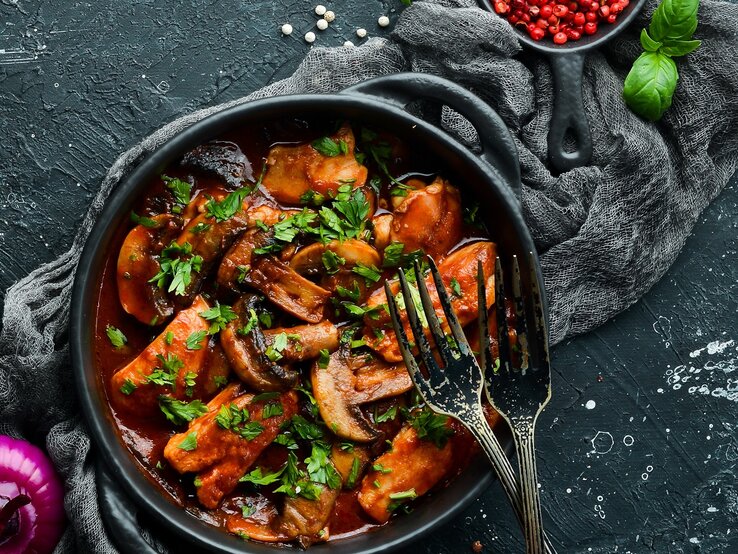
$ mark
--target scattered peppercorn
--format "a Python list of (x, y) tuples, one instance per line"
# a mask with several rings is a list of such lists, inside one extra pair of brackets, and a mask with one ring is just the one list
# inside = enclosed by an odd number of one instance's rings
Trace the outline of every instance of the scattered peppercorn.
[(596, 33), (600, 23), (615, 23), (617, 18), (629, 4), (631, 0), (577, 0), (568, 2), (564, 0), (491, 0), (492, 7), (496, 13), (506, 18), (510, 24), (523, 30), (535, 41), (540, 41), (548, 35), (555, 44), (561, 45), (571, 41), (580, 40), (583, 35), (592, 35)]
[(476, 554), (482, 553), (483, 547), (482, 543), (478, 540), (472, 543), (472, 551)]
[(602, 375), (598, 375), (597, 378), (597, 382), (602, 382), (604, 381), (604, 377)]

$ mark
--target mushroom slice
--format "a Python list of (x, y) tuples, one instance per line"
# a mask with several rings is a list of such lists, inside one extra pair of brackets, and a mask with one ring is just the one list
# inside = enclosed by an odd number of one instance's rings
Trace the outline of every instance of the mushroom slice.
[(158, 255), (165, 246), (175, 239), (182, 226), (182, 219), (176, 215), (164, 214), (149, 218), (154, 224), (147, 227), (140, 223), (130, 231), (122, 244), (117, 263), (117, 283), (119, 298), (123, 309), (142, 323), (154, 325), (168, 319), (173, 313), (173, 304), (164, 291), (149, 280), (159, 271)]
[[(476, 320), (478, 313), (477, 283), (476, 279), (478, 262), (482, 263), (486, 283), (488, 309), (494, 302), (494, 262), (496, 254), (496, 245), (488, 241), (480, 241), (461, 248), (440, 262), (438, 268), (444, 283), (451, 295), (451, 303), (462, 326), (466, 325)], [(365, 317), (366, 331), (363, 337), (368, 346), (389, 362), (394, 363), (402, 360), (396, 337), (387, 310), (377, 309), (374, 312), (376, 319)], [(444, 328), (448, 332), (443, 311), (439, 301), (432, 275), (427, 275), (425, 280), (437, 314)], [(387, 299), (384, 288), (379, 288), (369, 297), (367, 304), (368, 308), (378, 308), (386, 304)], [(408, 336), (412, 336), (405, 310), (401, 309), (400, 315)], [(395, 295), (399, 294), (399, 283), (395, 282), (390, 286)], [(454, 293), (457, 283), (461, 296)], [(427, 330), (428, 338), (431, 333)]]
[(112, 378), (112, 397), (116, 406), (131, 412), (150, 414), (156, 411), (158, 405), (157, 399), (160, 394), (169, 394), (183, 401), (200, 389), (202, 375), (207, 371), (211, 348), (207, 343), (202, 348), (193, 350), (186, 347), (187, 338), (196, 333), (201, 333), (205, 342), (209, 325), (199, 314), (210, 307), (202, 297), (197, 297), (190, 308), (180, 311), (157, 338), (153, 341), (131, 362), (114, 374)]
[(244, 282), (263, 293), (270, 301), (294, 316), (310, 323), (317, 323), (323, 320), (325, 304), (332, 293), (301, 276), (282, 261), (271, 256), (257, 258), (252, 262), (251, 268), (246, 274)]
[(335, 351), (339, 347), (340, 335), (338, 328), (331, 321), (326, 320), (320, 323), (303, 325), (287, 328), (276, 328), (263, 331), (268, 346), (272, 346), (279, 336), (283, 335), (287, 346), (279, 352), (285, 361), (302, 361), (318, 357), (321, 350)]
[(312, 389), (322, 417), (330, 429), (337, 435), (343, 438), (359, 442), (369, 442), (376, 439), (380, 434), (365, 417), (359, 405), (404, 393), (412, 387), (412, 383), (404, 366), (400, 365), (392, 367), (378, 360), (367, 364), (362, 357), (353, 356), (345, 347), (331, 355), (327, 367), (321, 368), (317, 362), (313, 366), (311, 372)]
[(253, 181), (253, 173), (251, 164), (238, 145), (229, 141), (212, 141), (196, 147), (184, 156), (181, 163), (182, 166), (196, 169), (208, 175), (213, 175), (222, 179), (231, 187), (236, 188), (241, 186), (245, 180)]
[(440, 449), (432, 442), (420, 439), (415, 429), (409, 425), (402, 428), (395, 437), (389, 450), (377, 458), (372, 467), (381, 467), (381, 470), (371, 470), (364, 476), (357, 499), (363, 508), (372, 518), (381, 523), (388, 521), (396, 504), (391, 497), (408, 493), (408, 498), (423, 495), (446, 475), (453, 466), (453, 444), (450, 440)]
[(191, 256), (200, 256), (202, 260), (200, 272), (191, 272), (191, 279), (185, 290), (184, 295), (176, 299), (184, 305), (187, 305), (195, 295), (199, 293), (203, 283), (217, 260), (221, 258), (235, 240), (248, 227), (248, 218), (245, 211), (247, 204), (245, 200), (240, 209), (230, 217), (222, 221), (209, 217), (207, 212), (199, 214), (188, 223), (177, 241), (181, 246), (188, 242), (192, 248)]
[(463, 218), (459, 190), (438, 176), (431, 185), (418, 190), (412, 190), (394, 210), (390, 235), (391, 241), (403, 243), (407, 252), (420, 249), (437, 259), (445, 255), (462, 239)]
[(299, 250), (290, 261), (290, 267), (301, 275), (312, 275), (325, 273), (326, 269), (323, 259), (325, 252), (330, 251), (343, 260), (343, 264), (350, 268), (358, 264), (380, 266), (381, 258), (377, 250), (362, 240), (349, 239), (342, 242), (334, 240), (324, 245), (320, 243), (313, 243)]
[[(258, 323), (249, 323), (259, 304), (258, 295), (248, 294), (239, 299), (232, 307), (238, 318), (231, 321), (220, 334), (221, 345), (234, 371), (239, 378), (257, 391), (272, 391), (287, 390), (296, 384), (299, 376), (298, 372), (290, 368), (278, 364), (267, 355), (268, 345), (265, 336)], [(248, 332), (243, 331), (248, 328)]]
[[(280, 431), (280, 427), (297, 413), (298, 403), (297, 394), (293, 391), (286, 392), (275, 398), (260, 398), (250, 394), (235, 396), (240, 390), (236, 385), (226, 389), (208, 404), (208, 413), (193, 420), (185, 432), (174, 435), (165, 446), (164, 457), (178, 473), (198, 472), (199, 484), (197, 494), (199, 502), (208, 509), (216, 509), (223, 497), (235, 488), (239, 480), (267, 446), (271, 444)], [(271, 409), (269, 417), (264, 417), (264, 409), (266, 404), (279, 404), (282, 408), (276, 413)]]
[(267, 170), (262, 181), (263, 185), (278, 202), (290, 204), (300, 204), (302, 196), (312, 190), (326, 197), (334, 195), (342, 185), (350, 184), (354, 189), (363, 186), (367, 180), (368, 169), (356, 161), (354, 153), (355, 145), (355, 138), (349, 125), (345, 124), (332, 136), (323, 140), (328, 146), (337, 148), (336, 152), (331, 152), (326, 148), (316, 147), (318, 142), (296, 146), (273, 146), (267, 157)]

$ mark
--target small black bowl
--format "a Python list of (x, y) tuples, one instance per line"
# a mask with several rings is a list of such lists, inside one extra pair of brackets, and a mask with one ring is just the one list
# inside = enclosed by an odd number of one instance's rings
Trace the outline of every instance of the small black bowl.
[[(647, 0), (631, 0), (614, 24), (601, 24), (594, 35), (583, 35), (579, 41), (569, 41), (562, 45), (556, 45), (548, 36), (540, 41), (533, 40), (526, 32), (514, 27), (520, 41), (526, 48), (547, 56), (551, 65), (554, 80), (555, 94), (553, 112), (548, 137), (548, 145), (549, 159), (552, 165), (560, 173), (587, 164), (591, 158), (592, 146), (590, 131), (583, 105), (582, 90), (583, 67), (586, 53), (603, 45), (625, 29), (639, 13)], [(565, 146), (565, 136), (570, 132), (576, 144), (574, 151), (568, 151)], [(479, 0), (480, 7), (494, 13), (493, 0)]]
[[(333, 120), (340, 118), (367, 123), (388, 130), (438, 159), (453, 179), (468, 186), (463, 191), (480, 202), (480, 213), (505, 255), (517, 254), (532, 266), (542, 284), (538, 259), (523, 255), (536, 250), (519, 209), (520, 176), (517, 154), (513, 141), (499, 116), (485, 103), (461, 87), (443, 79), (421, 74), (400, 74), (361, 83), (339, 94), (285, 96), (255, 101), (225, 110), (192, 125), (151, 154), (113, 191), (88, 238), (75, 276), (70, 325), (70, 344), (77, 391), (95, 445), (107, 467), (98, 480), (101, 504), (110, 534), (126, 545), (124, 549), (143, 554), (155, 552), (139, 537), (135, 521), (138, 510), (150, 528), (161, 528), (174, 538), (174, 543), (188, 552), (274, 553), (274, 546), (244, 542), (191, 516), (173, 503), (151, 484), (117, 436), (116, 428), (93, 357), (94, 318), (104, 261), (116, 230), (127, 221), (135, 200), (143, 193), (149, 180), (196, 146), (242, 126), (288, 118), (312, 116)], [(434, 493), (431, 501), (419, 502), (411, 517), (400, 517), (377, 531), (310, 547), (313, 554), (365, 554), (395, 550), (453, 517), (492, 483), (492, 474), (486, 461), (479, 458), (448, 487)], [(483, 151), (475, 155), (443, 131), (405, 111), (406, 104), (420, 98), (437, 100), (454, 108), (472, 122), (480, 135)], [(116, 487), (120, 486), (133, 501), (128, 503)]]

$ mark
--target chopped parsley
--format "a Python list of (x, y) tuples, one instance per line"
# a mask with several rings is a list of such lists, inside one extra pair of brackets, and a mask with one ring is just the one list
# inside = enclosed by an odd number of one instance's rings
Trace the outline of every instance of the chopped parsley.
[(254, 309), (249, 309), (249, 318), (244, 326), (239, 328), (236, 332), (241, 335), (246, 336), (251, 333), (254, 327), (258, 326), (259, 322), (257, 315)]
[(264, 405), (262, 413), (262, 419), (266, 419), (277, 416), (282, 415), (284, 412), (282, 404), (279, 402), (270, 402)]
[(350, 300), (355, 303), (358, 302), (361, 296), (361, 291), (357, 282), (354, 280), (352, 283), (352, 288), (348, 289), (340, 285), (337, 285), (336, 290), (338, 294), (341, 298), (346, 298)]
[(211, 228), (211, 224), (203, 223), (204, 222), (200, 222), (193, 226), (190, 230), (191, 233), (196, 234), (207, 231)]
[(191, 195), (191, 185), (188, 183), (177, 178), (173, 178), (162, 174), (161, 178), (165, 183), (166, 187), (170, 189), (175, 200), (179, 205), (185, 206), (190, 203)]
[(246, 186), (229, 193), (222, 201), (216, 201), (212, 198), (206, 203), (205, 208), (207, 217), (213, 218), (218, 222), (222, 222), (228, 220), (241, 210), (244, 199), (254, 190), (250, 187)]
[(322, 137), (310, 143), (312, 147), (321, 154), (328, 157), (334, 157), (343, 154), (348, 154), (348, 145), (345, 141), (341, 139), (337, 141), (329, 137)]
[(129, 395), (133, 393), (137, 389), (137, 385), (133, 381), (129, 379), (125, 379), (124, 383), (119, 389), (121, 393), (125, 395)]
[(247, 440), (252, 440), (258, 436), (263, 432), (264, 428), (259, 422), (249, 421), (250, 417), (250, 413), (246, 408), (240, 409), (234, 404), (224, 405), (220, 407), (215, 419), (217, 424), (222, 428), (233, 432)]
[(172, 345), (174, 339), (174, 335), (173, 332), (169, 331), (165, 334), (164, 340), (166, 345)]
[(360, 470), (361, 466), (361, 463), (358, 457), (354, 457), (350, 471), (346, 481), (346, 487), (349, 489), (353, 489), (356, 485)]
[(189, 350), (200, 350), (202, 347), (202, 341), (206, 336), (208, 332), (201, 330), (191, 333), (186, 340), (186, 348)]
[(252, 505), (248, 504), (246, 504), (241, 507), (242, 513), (243, 518), (248, 518), (256, 512), (256, 508)]
[(326, 349), (321, 349), (319, 353), (318, 364), (319, 369), (325, 369), (328, 367), (330, 360), (330, 352)]
[(198, 314), (206, 320), (211, 322), (208, 332), (208, 334), (213, 335), (224, 329), (229, 322), (237, 318), (237, 315), (230, 306), (220, 304), (216, 301), (215, 306)]
[(175, 354), (169, 353), (165, 357), (161, 354), (157, 354), (156, 357), (160, 364), (146, 377), (146, 382), (155, 384), (161, 386), (168, 386), (174, 388), (179, 371), (184, 367), (184, 363)]
[(331, 250), (326, 250), (322, 255), (322, 262), (328, 274), (334, 274), (338, 272), (340, 268), (338, 268), (346, 263), (345, 258), (339, 256)]
[(322, 205), (325, 201), (325, 196), (311, 189), (310, 189), (301, 195), (299, 200), (301, 205), (309, 205), (318, 206)]
[(264, 474), (262, 467), (258, 467), (240, 478), (238, 482), (246, 483), (250, 483), (261, 486), (268, 485), (279, 481), (286, 468), (286, 465), (276, 472)]
[(414, 488), (408, 490), (390, 494), (389, 497), (393, 502), (388, 505), (387, 509), (390, 513), (394, 511), (406, 502), (417, 498), (417, 494)]
[(376, 416), (374, 420), (378, 423), (382, 423), (396, 419), (397, 413), (397, 406), (393, 406), (386, 411), (382, 414)]
[(372, 466), (372, 470), (377, 471), (383, 474), (387, 474), (392, 472), (392, 468), (386, 468), (381, 464), (374, 463)]
[(141, 225), (147, 228), (158, 228), (158, 223), (151, 218), (144, 216), (138, 216), (135, 212), (131, 212), (130, 216), (131, 220), (134, 224)]
[(399, 242), (393, 242), (385, 248), (382, 267), (400, 267), (405, 266), (420, 258), (424, 255), (423, 251), (419, 249), (406, 254), (404, 252), (404, 244)]
[(314, 441), (323, 438), (324, 434), (320, 426), (315, 423), (309, 421), (301, 415), (293, 415), (291, 422), (292, 428), (296, 435), (303, 440)]
[(284, 350), (287, 348), (288, 342), (288, 338), (287, 334), (283, 332), (274, 336), (272, 344), (266, 349), (265, 354), (270, 361), (276, 362), (282, 359)]
[(126, 345), (127, 341), (127, 337), (117, 328), (111, 325), (106, 325), (106, 334), (112, 346), (117, 349), (122, 347)]
[(453, 429), (447, 427), (448, 416), (435, 413), (427, 407), (423, 409), (409, 414), (409, 420), (412, 426), (416, 431), (420, 439), (429, 441), (435, 444), (437, 448), (441, 449), (445, 446), (448, 440), (454, 433)]
[(454, 277), (453, 277), (450, 282), (450, 287), (455, 296), (459, 298), (463, 296), (463, 292), (460, 285), (459, 281)]
[(197, 432), (193, 431), (186, 435), (186, 437), (182, 440), (178, 446), (179, 449), (187, 451), (191, 451), (197, 449)]
[(208, 410), (205, 404), (198, 400), (194, 400), (190, 402), (184, 402), (165, 395), (160, 395), (158, 399), (160, 409), (168, 420), (175, 425), (180, 425), (187, 423), (200, 416), (208, 412)]
[(330, 459), (331, 446), (321, 441), (314, 441), (312, 444), (311, 455), (305, 460), (307, 472), (311, 481), (327, 485), (332, 489), (336, 489), (340, 487), (342, 482), (341, 478)]
[(199, 272), (201, 269), (203, 260), (201, 256), (197, 255), (191, 256), (192, 252), (192, 246), (188, 241), (181, 245), (173, 241), (169, 246), (163, 249), (159, 262), (160, 268), (159, 272), (148, 281), (155, 284), (161, 289), (169, 282), (167, 292), (174, 292), (176, 295), (183, 296), (192, 279), (192, 271)]
[(365, 279), (367, 287), (368, 287), (380, 280), (381, 276), (380, 270), (374, 265), (368, 266), (361, 263), (357, 263), (352, 269), (352, 271)]

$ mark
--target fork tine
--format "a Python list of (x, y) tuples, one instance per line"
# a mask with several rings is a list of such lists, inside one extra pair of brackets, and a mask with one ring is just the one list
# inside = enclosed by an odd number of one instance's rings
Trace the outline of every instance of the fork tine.
[(497, 326), (498, 350), (498, 355), (500, 362), (500, 368), (505, 369), (507, 372), (510, 368), (510, 350), (508, 337), (509, 337), (506, 314), (505, 297), (504, 276), (499, 256), (497, 256), (495, 262), (495, 295)]
[(542, 297), (536, 272), (533, 252), (529, 252), (530, 278), (530, 282), (533, 316), (529, 334), (529, 341), (533, 343), (536, 355), (541, 359), (536, 361), (538, 361), (548, 364), (550, 360), (549, 355), (549, 345), (548, 330), (545, 318)]
[(448, 294), (439, 271), (433, 259), (428, 257), (429, 264), (431, 272), (436, 288), (436, 290), (448, 324), (460, 352), (463, 356), (471, 355), (471, 350), (467, 340), (453, 308)]
[[(486, 297), (486, 285), (485, 281), (482, 261), (478, 259), (477, 278), (478, 310), (478, 321), (480, 341), (480, 364), (485, 373), (492, 370), (492, 362), (491, 345), (489, 333), (487, 302)], [(487, 374), (487, 379), (491, 376)]]
[(529, 322), (532, 315), (531, 306), (525, 301), (523, 296), (520, 269), (517, 255), (513, 255), (513, 266), (512, 281), (513, 301), (515, 312), (516, 337), (520, 355), (521, 356), (519, 367), (524, 370), (528, 368), (529, 362), (529, 350), (528, 339), (530, 327)]
[(387, 298), (387, 302), (394, 331), (398, 339), (401, 354), (411, 379), (425, 401), (428, 402), (432, 396), (432, 389), (422, 373), (412, 353), (408, 339), (399, 317), (398, 310), (395, 300), (392, 294), (389, 282), (385, 282), (385, 290)]
[(447, 364), (454, 358), (444, 332), (443, 332), (431, 298), (425, 282), (419, 262), (415, 259), (414, 264), (414, 269), (416, 277), (416, 281), (421, 299), (424, 313), (433, 337), (435, 343), (445, 364)]
[(405, 308), (415, 341), (424, 363), (429, 371), (429, 376), (432, 380), (434, 373), (441, 371), (433, 356), (431, 347), (420, 323), (416, 307), (412, 298), (408, 283), (403, 269), (399, 269), (398, 273), (401, 291), (405, 302)]

